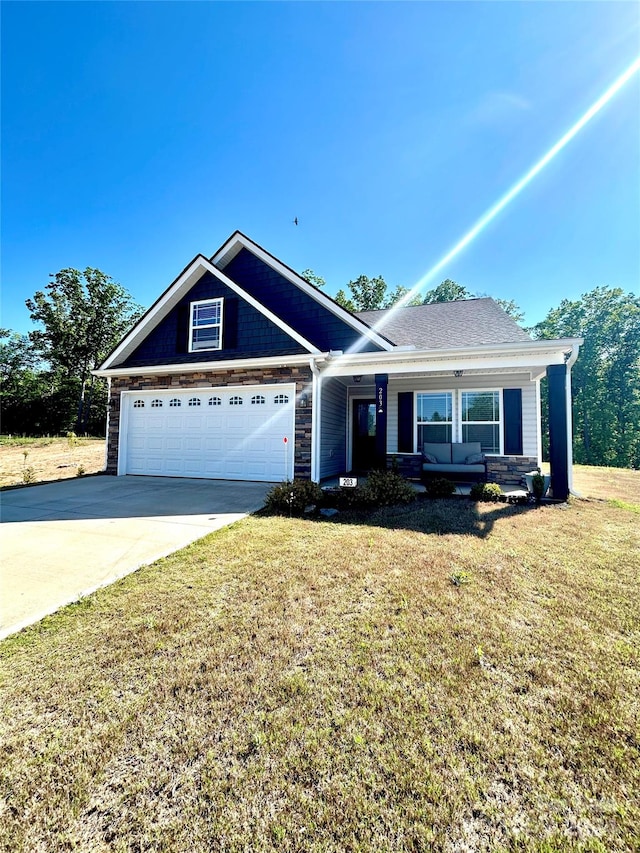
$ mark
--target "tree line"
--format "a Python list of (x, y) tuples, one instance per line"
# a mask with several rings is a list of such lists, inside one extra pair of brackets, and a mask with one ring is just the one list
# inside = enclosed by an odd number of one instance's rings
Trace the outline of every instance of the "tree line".
[[(53, 275), (43, 291), (38, 291), (26, 303), (35, 327), (27, 336), (0, 328), (0, 407), (2, 434), (47, 435), (74, 431), (79, 434), (104, 435), (106, 421), (107, 383), (91, 374), (144, 312), (126, 289), (100, 270), (88, 268), (83, 271), (67, 268)], [(585, 341), (572, 373), (574, 440), (574, 460), (582, 464), (640, 468), (640, 298), (615, 287), (598, 287), (576, 300), (563, 300), (543, 321), (526, 330), (535, 338), (583, 337)], [(390, 290), (382, 275), (371, 279), (362, 274), (337, 292), (336, 301), (349, 311), (367, 311), (391, 307), (409, 293), (402, 285)], [(454, 301), (480, 296), (448, 278), (426, 294), (412, 298), (409, 305)], [(520, 325), (525, 317), (517, 304), (512, 300), (496, 300)], [(301, 274), (314, 285), (324, 287), (326, 282), (310, 269)], [(546, 387), (543, 381), (543, 436), (546, 432)]]

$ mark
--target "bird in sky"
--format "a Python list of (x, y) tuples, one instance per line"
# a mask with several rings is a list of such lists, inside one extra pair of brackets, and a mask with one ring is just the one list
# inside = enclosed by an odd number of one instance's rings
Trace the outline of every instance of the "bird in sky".
[(293, 224), (298, 225), (298, 219), (296, 216), (293, 221)]

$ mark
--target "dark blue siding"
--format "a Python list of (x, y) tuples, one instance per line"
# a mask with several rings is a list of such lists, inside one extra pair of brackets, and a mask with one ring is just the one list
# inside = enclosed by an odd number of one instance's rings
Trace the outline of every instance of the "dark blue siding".
[[(327, 351), (331, 349), (347, 350), (359, 340), (359, 335), (349, 326), (245, 248), (243, 248), (224, 269), (224, 273), (249, 293), (262, 304), (321, 351)], [(360, 351), (366, 352), (377, 351), (382, 349), (368, 341)]]
[[(213, 362), (227, 359), (296, 354), (307, 351), (261, 313), (211, 274), (207, 272), (124, 362), (125, 366), (147, 366), (176, 363)], [(197, 300), (224, 297), (223, 336), (222, 350), (188, 353), (189, 303)]]

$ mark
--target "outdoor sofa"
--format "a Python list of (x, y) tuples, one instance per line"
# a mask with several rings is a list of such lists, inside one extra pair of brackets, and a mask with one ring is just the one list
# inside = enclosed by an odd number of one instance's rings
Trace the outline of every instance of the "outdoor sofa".
[(480, 442), (438, 443), (423, 443), (422, 452), (422, 470), (423, 476), (437, 476), (464, 480), (469, 479), (486, 481), (487, 471), (486, 458), (482, 452)]

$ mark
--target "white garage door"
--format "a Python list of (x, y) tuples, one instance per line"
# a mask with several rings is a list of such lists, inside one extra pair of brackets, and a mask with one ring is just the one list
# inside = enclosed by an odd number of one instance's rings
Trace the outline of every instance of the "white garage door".
[(291, 385), (236, 387), (144, 392), (128, 392), (123, 395), (121, 433), (121, 465), (118, 473), (276, 482), (293, 477), (293, 461), (295, 386)]

